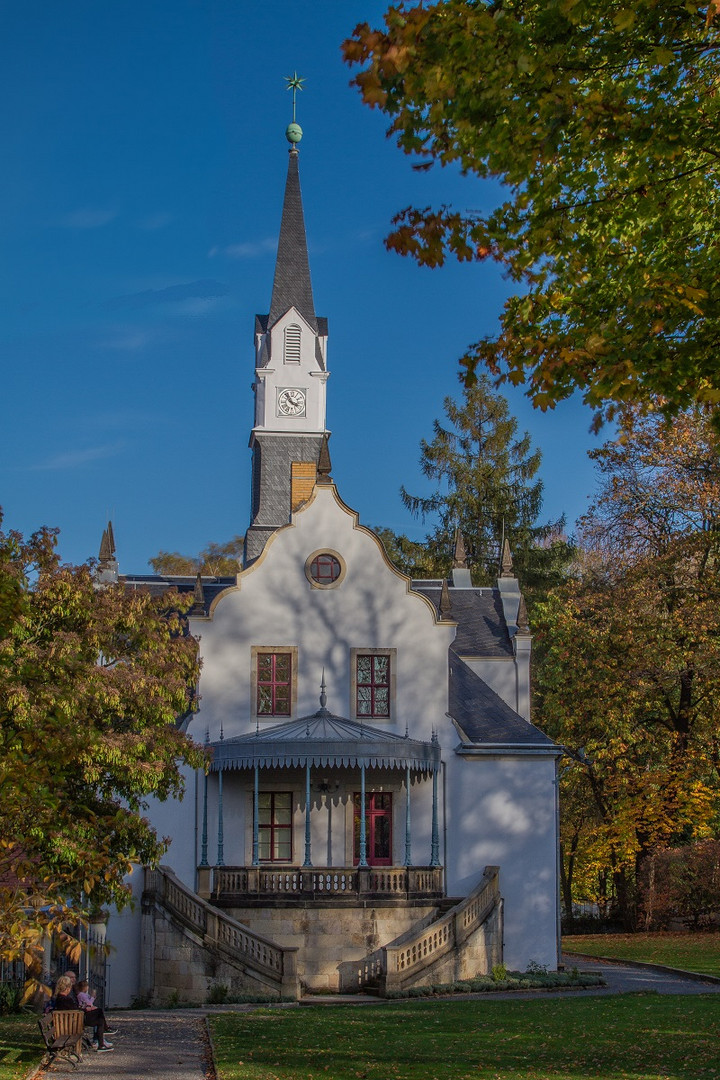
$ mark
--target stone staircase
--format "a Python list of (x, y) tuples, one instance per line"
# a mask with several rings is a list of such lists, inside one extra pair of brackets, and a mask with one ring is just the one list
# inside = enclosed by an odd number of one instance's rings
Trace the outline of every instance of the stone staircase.
[(390, 992), (426, 985), (464, 980), (479, 974), (488, 974), (494, 965), (502, 962), (502, 943), (503, 933), (502, 900), (499, 889), (499, 867), (487, 866), (479, 885), (465, 898), (446, 898), (438, 903), (434, 912), (421, 920), (407, 932), (363, 959), (354, 968), (352, 983), (345, 982), (344, 990), (377, 994), (383, 996)]
[[(298, 1001), (302, 992), (298, 969), (298, 948), (294, 945), (280, 945), (198, 896), (180, 881), (168, 867), (146, 871), (143, 900), (141, 993), (159, 1002), (178, 994), (182, 1000), (204, 1002), (213, 984), (225, 984), (231, 992), (246, 991), (266, 994)], [(448, 897), (437, 900), (410, 928), (384, 946), (358, 960), (336, 964), (340, 974), (339, 993), (369, 992), (384, 995), (418, 986), (457, 981), (489, 972), (502, 958), (502, 901), (499, 890), (499, 868), (487, 866), (477, 887), (465, 898)]]
[(199, 897), (180, 881), (167, 866), (155, 870), (145, 869), (145, 886), (142, 899), (142, 950), (141, 993), (149, 998), (162, 1000), (175, 994), (186, 1000), (204, 1002), (212, 985), (217, 982), (227, 985), (231, 991), (249, 991), (295, 1000), (301, 996), (296, 961), (297, 948), (282, 946), (256, 933)]

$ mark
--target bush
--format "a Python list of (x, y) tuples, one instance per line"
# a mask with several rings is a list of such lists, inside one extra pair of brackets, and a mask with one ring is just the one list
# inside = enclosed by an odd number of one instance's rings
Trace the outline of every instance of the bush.
[(20, 1012), (23, 996), (23, 989), (10, 983), (5, 982), (0, 984), (0, 1015), (7, 1015)]
[(147, 992), (137, 994), (131, 999), (130, 1008), (134, 1010), (140, 1010), (152, 1008), (153, 996), (152, 992), (148, 991)]
[(206, 1004), (223, 1004), (227, 1003), (229, 994), (229, 989), (226, 984), (216, 983), (211, 986), (208, 992), (206, 1000)]
[(643, 929), (667, 929), (675, 920), (682, 920), (690, 930), (713, 929), (720, 917), (720, 840), (705, 840), (681, 847), (662, 850), (645, 860), (640, 880), (640, 923)]
[[(385, 996), (390, 999), (427, 997), (435, 995), (444, 996), (459, 993), (487, 993), (501, 991), (512, 991), (534, 989), (576, 989), (588, 986), (606, 985), (600, 974), (580, 973), (575, 968), (571, 973), (559, 972), (549, 972), (540, 965), (535, 963), (535, 968), (540, 970), (531, 971), (528, 964), (528, 971), (524, 973), (506, 970), (504, 965), (495, 965), (492, 976), (480, 975), (468, 980), (450, 983), (388, 991)], [(496, 970), (498, 976), (504, 972), (504, 978), (496, 977)]]

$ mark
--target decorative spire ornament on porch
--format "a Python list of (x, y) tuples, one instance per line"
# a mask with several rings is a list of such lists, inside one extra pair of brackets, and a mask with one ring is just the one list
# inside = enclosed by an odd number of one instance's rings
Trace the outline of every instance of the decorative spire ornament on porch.
[(517, 633), (520, 635), (529, 635), (530, 629), (527, 608), (524, 596), (521, 593), (517, 618), (518, 629)]
[(189, 613), (192, 616), (205, 616), (204, 596), (201, 572), (198, 571), (195, 582), (193, 592), (193, 603)]
[(328, 484), (332, 483), (331, 470), (332, 469), (328, 443), (329, 437), (326, 432), (323, 437), (318, 457), (317, 466), (317, 484)]

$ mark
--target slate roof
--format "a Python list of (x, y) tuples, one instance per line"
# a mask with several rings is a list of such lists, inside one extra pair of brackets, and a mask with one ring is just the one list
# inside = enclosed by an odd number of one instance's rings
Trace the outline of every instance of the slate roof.
[[(512, 658), (514, 654), (510, 636), (506, 624), (499, 592), (491, 588), (455, 589), (450, 585), (448, 592), (451, 606), (449, 618), (459, 624), (453, 646), (458, 655)], [(439, 609), (441, 594), (441, 582), (413, 581), (413, 590), (422, 593)]]
[[(266, 334), (269, 324), (269, 315), (256, 314), (255, 319), (255, 333)], [(317, 314), (316, 319), (318, 335), (321, 337), (328, 337), (328, 318)]]
[(274, 280), (268, 323), (270, 329), (292, 306), (298, 310), (314, 331), (318, 329), (313, 299), (298, 167), (298, 150), (290, 150), (288, 168)]
[[(174, 586), (181, 593), (193, 593), (196, 582), (196, 577), (187, 575), (121, 575), (119, 580), (128, 588), (142, 589), (154, 596), (161, 596)], [(203, 591), (203, 603), (205, 615), (209, 615), (211, 605), (216, 597), (224, 590), (236, 584), (236, 578), (232, 576), (215, 577), (207, 576), (201, 579)]]
[(464, 738), (463, 745), (487, 749), (498, 748), (532, 749), (551, 753), (559, 750), (550, 738), (518, 714), (496, 693), (451, 649), (449, 653), (449, 714), (456, 722)]

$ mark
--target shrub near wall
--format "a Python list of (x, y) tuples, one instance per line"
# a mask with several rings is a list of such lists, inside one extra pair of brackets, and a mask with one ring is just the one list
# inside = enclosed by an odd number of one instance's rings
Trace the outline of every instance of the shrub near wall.
[(680, 922), (693, 931), (716, 928), (720, 923), (720, 840), (705, 840), (687, 846), (660, 851), (647, 860), (640, 886), (640, 901), (639, 924), (642, 929), (668, 929)]

